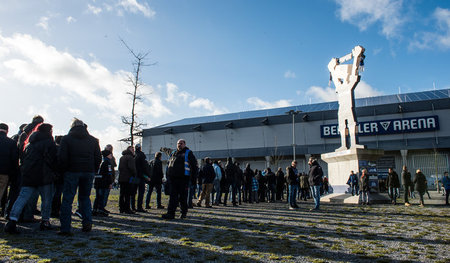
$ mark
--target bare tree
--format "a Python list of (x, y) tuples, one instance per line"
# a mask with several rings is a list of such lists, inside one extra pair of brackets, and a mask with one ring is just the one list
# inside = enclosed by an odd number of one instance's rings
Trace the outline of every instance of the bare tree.
[(278, 151), (277, 139), (276, 135), (274, 138), (275, 142), (275, 146), (273, 150), (271, 151), (270, 160), (270, 164), (274, 166), (274, 168), (276, 168), (280, 165), (279, 164), (283, 158), (283, 153)]
[(133, 72), (127, 76), (127, 82), (131, 84), (132, 88), (132, 92), (126, 92), (132, 99), (131, 116), (121, 116), (122, 123), (128, 126), (130, 134), (130, 138), (126, 140), (130, 142), (131, 145), (134, 145), (134, 137), (136, 132), (140, 131), (140, 129), (146, 125), (144, 122), (139, 121), (136, 111), (136, 104), (144, 99), (139, 89), (144, 85), (141, 79), (142, 68), (148, 66), (154, 65), (157, 63), (147, 64), (145, 62), (149, 52), (143, 53), (137, 53), (130, 48), (123, 39), (120, 38), (120, 40), (123, 44), (133, 56), (133, 63), (132, 61), (133, 68)]

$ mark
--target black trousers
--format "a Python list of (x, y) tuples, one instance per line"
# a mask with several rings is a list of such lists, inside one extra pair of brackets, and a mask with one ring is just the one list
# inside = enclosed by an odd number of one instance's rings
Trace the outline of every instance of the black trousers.
[(170, 185), (171, 189), (168, 208), (168, 214), (173, 215), (174, 215), (176, 210), (178, 206), (178, 204), (180, 205), (181, 213), (183, 214), (187, 214), (188, 210), (187, 202), (188, 192), (189, 178), (185, 179), (185, 178), (181, 179), (177, 178), (172, 178), (170, 181)]
[(131, 210), (130, 207), (130, 199), (133, 189), (133, 185), (129, 183), (120, 183), (120, 189), (119, 204), (119, 208), (120, 212), (127, 212)]
[(156, 192), (157, 206), (161, 206), (161, 194), (162, 184), (160, 183), (155, 183), (151, 181), (148, 185), (148, 190), (146, 198), (146, 207), (148, 207), (150, 205), (151, 197), (153, 190), (153, 188), (156, 188)]

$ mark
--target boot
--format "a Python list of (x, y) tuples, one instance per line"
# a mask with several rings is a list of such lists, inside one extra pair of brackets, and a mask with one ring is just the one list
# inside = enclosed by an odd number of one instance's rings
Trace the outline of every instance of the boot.
[(17, 230), (17, 221), (13, 220), (9, 220), (11, 221), (8, 221), (4, 228), (4, 232), (10, 234), (17, 234), (21, 233)]
[(52, 228), (52, 227), (49, 221), (47, 220), (43, 220), (40, 225), (40, 230), (44, 231), (45, 230), (51, 230)]

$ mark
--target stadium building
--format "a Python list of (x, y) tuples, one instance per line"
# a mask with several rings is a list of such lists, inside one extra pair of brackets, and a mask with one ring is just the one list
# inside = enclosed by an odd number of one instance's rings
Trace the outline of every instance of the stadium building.
[[(250, 162), (253, 168), (263, 169), (267, 167), (275, 168), (288, 166), (295, 155), (300, 171), (308, 171), (307, 160), (310, 156), (320, 157), (322, 153), (331, 152), (341, 146), (337, 126), (337, 118), (338, 102), (330, 102), (271, 109), (250, 111), (183, 119), (152, 128), (143, 130), (142, 135), (143, 150), (151, 159), (161, 147), (175, 148), (178, 138), (184, 138), (188, 146), (195, 154), (198, 159), (208, 157), (224, 160), (230, 156), (240, 163), (242, 168), (245, 163)], [(400, 175), (402, 165), (406, 163), (412, 173), (417, 169), (421, 169), (428, 178), (429, 188), (435, 187), (436, 176), (441, 177), (444, 171), (449, 171), (450, 135), (450, 89), (428, 91), (357, 99), (355, 104), (358, 121), (358, 131), (359, 143), (365, 145), (370, 149), (383, 149), (386, 153), (377, 163), (372, 173), (377, 173), (381, 179), (386, 175), (388, 167), (394, 167)], [(323, 161), (319, 161), (327, 175), (327, 165)]]

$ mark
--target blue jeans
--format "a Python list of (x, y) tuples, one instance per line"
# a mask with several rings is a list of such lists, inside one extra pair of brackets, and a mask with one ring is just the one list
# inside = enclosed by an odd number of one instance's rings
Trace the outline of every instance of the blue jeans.
[(53, 184), (49, 184), (42, 186), (36, 187), (22, 186), (19, 195), (12, 208), (10, 215), (11, 220), (17, 221), (23, 209), (31, 197), (38, 192), (40, 194), (42, 202), (41, 205), (41, 215), (43, 221), (47, 221), (50, 219), (52, 199), (53, 195)]
[(317, 186), (313, 186), (309, 187), (311, 188), (311, 193), (314, 199), (315, 205), (315, 209), (319, 209), (320, 207), (320, 190), (321, 186), (319, 185)]
[(213, 203), (218, 204), (220, 203), (221, 195), (220, 181), (218, 180), (214, 180), (213, 185), (214, 185), (215, 195), (215, 201), (213, 197), (212, 201)]
[(61, 232), (71, 232), (71, 226), (72, 204), (78, 188), (79, 188), (78, 194), (79, 208), (80, 212), (82, 215), (82, 225), (92, 224), (92, 209), (91, 205), (90, 196), (94, 178), (94, 173), (84, 172), (66, 172), (64, 176), (63, 200), (62, 200), (60, 220), (61, 224)]
[(294, 184), (296, 185), (289, 185), (289, 192), (288, 201), (290, 206), (292, 207), (296, 207), (297, 205), (296, 201), (298, 190), (298, 185)]

